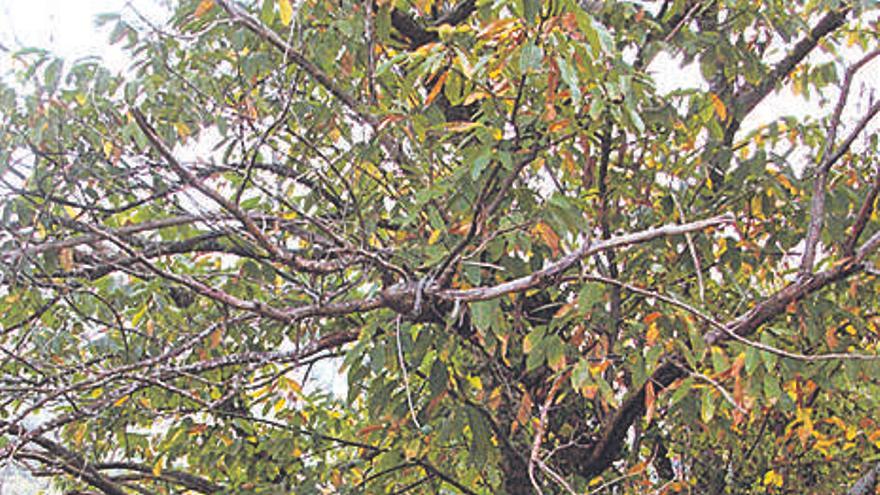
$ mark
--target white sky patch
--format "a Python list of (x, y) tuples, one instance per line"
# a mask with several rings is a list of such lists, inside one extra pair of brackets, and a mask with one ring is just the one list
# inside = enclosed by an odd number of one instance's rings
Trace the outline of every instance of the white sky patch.
[[(113, 26), (97, 29), (94, 18), (99, 14), (113, 12), (133, 12), (125, 6), (129, 4), (150, 19), (161, 20), (167, 10), (159, 0), (0, 0), (0, 44), (12, 52), (25, 47), (37, 47), (46, 49), (70, 61), (89, 56), (98, 56), (113, 71), (124, 70), (130, 59), (118, 45), (109, 46), (109, 33)], [(4, 53), (0, 58), (0, 73), (10, 69), (10, 56)]]

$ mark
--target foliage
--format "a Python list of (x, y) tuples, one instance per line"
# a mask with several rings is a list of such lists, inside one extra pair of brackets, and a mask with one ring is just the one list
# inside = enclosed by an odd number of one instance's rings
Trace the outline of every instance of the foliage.
[[(880, 240), (875, 204), (880, 185), (876, 135), (865, 131), (880, 108), (859, 85), (878, 51), (875, 2), (690, 0), (585, 2), (524, 0), (262, 1), (180, 0), (160, 27), (129, 11), (99, 18), (130, 56), (130, 68), (115, 74), (92, 59), (69, 63), (35, 48), (8, 54), (20, 67), (0, 84), (0, 258), (0, 456), (55, 481), (67, 493), (503, 493), (840, 493), (874, 467), (880, 447), (878, 287), (874, 256)], [(773, 121), (754, 120), (780, 94), (819, 113), (779, 107)], [(679, 67), (699, 67), (694, 81), (676, 80)], [(345, 391), (331, 388), (339, 369), (345, 375)], [(661, 93), (657, 80), (679, 88)]]

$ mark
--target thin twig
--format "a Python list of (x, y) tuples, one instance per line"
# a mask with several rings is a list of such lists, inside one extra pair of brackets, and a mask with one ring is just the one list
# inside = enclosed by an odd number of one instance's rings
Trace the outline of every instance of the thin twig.
[(417, 418), (414, 408), (410, 387), (408, 373), (403, 354), (400, 333), (401, 319), (401, 315), (398, 315), (396, 319), (396, 343), (399, 362), (402, 372), (407, 402), (410, 414), (414, 424), (417, 429), (421, 430), (421, 426)]
[[(705, 290), (702, 272), (701, 262), (693, 242), (692, 234), (688, 233), (685, 233), (685, 238), (693, 261), (697, 279), (700, 300), (701, 304), (705, 304)], [(685, 223), (686, 219), (682, 207), (675, 193), (671, 192), (671, 196), (679, 213), (680, 221)]]

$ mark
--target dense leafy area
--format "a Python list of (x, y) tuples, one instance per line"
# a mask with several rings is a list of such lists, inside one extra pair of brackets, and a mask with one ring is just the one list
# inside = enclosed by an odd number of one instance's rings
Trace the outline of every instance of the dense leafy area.
[[(130, 10), (98, 19), (130, 55), (130, 68), (114, 74), (92, 59), (70, 62), (33, 48), (7, 54), (19, 67), (0, 84), (0, 281), (0, 455), (74, 493), (512, 493), (843, 493), (869, 493), (880, 443), (878, 288), (874, 254), (880, 242), (875, 205), (880, 183), (872, 119), (879, 109), (861, 78), (877, 54), (875, 1), (691, 0), (585, 2), (521, 0), (335, 0), (181, 0), (158, 27)], [(773, 120), (754, 120), (779, 95), (820, 110), (812, 115), (779, 105)]]

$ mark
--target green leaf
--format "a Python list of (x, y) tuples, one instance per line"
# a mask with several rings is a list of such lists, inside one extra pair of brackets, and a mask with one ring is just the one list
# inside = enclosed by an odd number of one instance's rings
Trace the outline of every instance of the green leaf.
[(268, 25), (272, 25), (274, 21), (275, 17), (275, 0), (263, 0), (261, 9), (260, 14), (260, 19), (264, 24)]
[(549, 335), (544, 346), (548, 364), (554, 371), (560, 371), (564, 368), (566, 363), (565, 354), (565, 345), (558, 335)]
[(769, 372), (764, 374), (763, 385), (763, 392), (765, 397), (769, 399), (778, 399), (781, 397), (782, 393), (779, 383), (775, 376)]
[(708, 424), (712, 421), (715, 413), (715, 402), (712, 397), (712, 389), (708, 387), (703, 389), (702, 395), (700, 415), (703, 423)]
[(539, 47), (530, 42), (521, 48), (520, 61), (520, 70), (522, 74), (526, 74), (530, 72), (538, 71), (541, 69), (544, 55), (543, 50)]
[(49, 93), (53, 93), (57, 89), (63, 68), (63, 60), (59, 58), (55, 58), (46, 68), (44, 74), (44, 86)]
[(500, 310), (498, 300), (490, 300), (471, 303), (471, 308), (472, 320), (474, 324), (481, 332), (488, 332), (495, 323), (500, 315)]
[(670, 399), (669, 403), (669, 407), (672, 407), (677, 404), (688, 395), (692, 388), (694, 382), (693, 378), (689, 377), (685, 379), (673, 393)]
[(489, 453), (492, 448), (492, 435), (490, 426), (480, 412), (472, 407), (466, 407), (468, 422), (471, 434), (470, 455), (471, 462), (475, 465), (480, 466), (485, 464), (488, 458)]
[(438, 359), (432, 363), (429, 378), (430, 388), (432, 397), (437, 395), (445, 390), (448, 382), (448, 374), (446, 366)]
[(565, 58), (557, 57), (556, 61), (559, 68), (562, 81), (568, 86), (571, 92), (572, 102), (576, 112), (579, 111), (581, 105), (582, 97), (581, 91), (579, 85), (579, 79), (577, 74), (570, 64), (566, 60)]
[(604, 286), (597, 282), (586, 282), (578, 294), (578, 306), (581, 311), (588, 311), (597, 303), (601, 302), (604, 291)]

